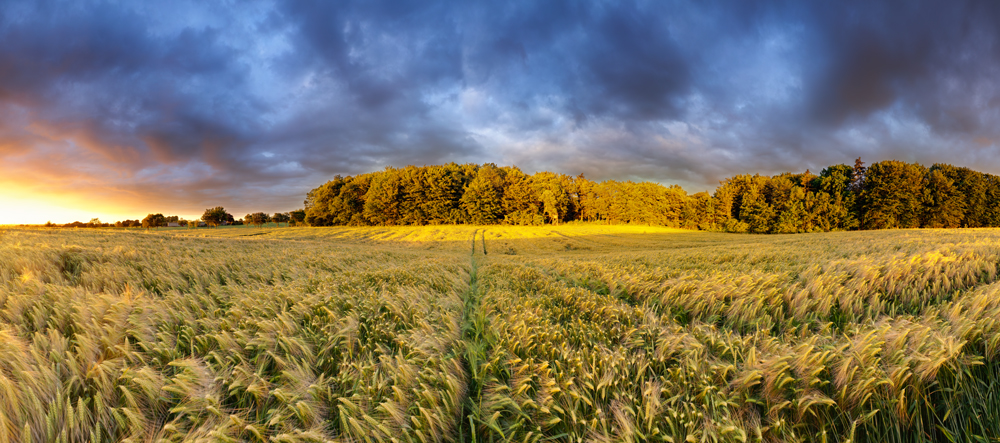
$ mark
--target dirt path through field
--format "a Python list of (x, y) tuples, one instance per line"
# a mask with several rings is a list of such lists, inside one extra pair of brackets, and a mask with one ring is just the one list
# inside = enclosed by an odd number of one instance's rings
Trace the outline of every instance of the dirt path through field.
[[(464, 306), (462, 318), (464, 351), (462, 357), (462, 363), (466, 373), (467, 387), (463, 401), (463, 408), (462, 419), (458, 426), (458, 442), (477, 442), (478, 433), (476, 424), (481, 423), (480, 406), (485, 372), (489, 364), (488, 357), (491, 353), (490, 346), (485, 335), (489, 329), (488, 320), (480, 308), (480, 300), (481, 296), (478, 281), (478, 263), (475, 251), (475, 243), (477, 230), (473, 235), (468, 288), (463, 295)], [(483, 255), (480, 259), (485, 259), (485, 238), (483, 238)]]

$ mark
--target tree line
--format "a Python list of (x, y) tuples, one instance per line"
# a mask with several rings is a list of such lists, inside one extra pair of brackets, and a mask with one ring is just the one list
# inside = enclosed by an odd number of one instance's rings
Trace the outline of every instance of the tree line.
[(261, 226), (274, 222), (278, 227), (283, 223), (287, 226), (300, 226), (305, 224), (305, 211), (300, 209), (295, 211), (275, 213), (271, 216), (263, 212), (248, 214), (241, 219), (237, 219), (221, 206), (207, 209), (199, 220), (186, 220), (178, 216), (166, 216), (161, 213), (151, 213), (141, 220), (131, 219), (109, 223), (103, 223), (97, 217), (86, 223), (76, 221), (71, 223), (61, 224), (46, 223), (43, 227), (92, 228), (122, 227), (127, 228), (155, 228), (175, 225), (179, 227), (213, 227), (229, 225), (252, 225)]
[(761, 233), (791, 233), (857, 229), (982, 227), (1000, 226), (1000, 177), (946, 164), (927, 166), (893, 160), (877, 162), (868, 167), (858, 158), (853, 166), (842, 164), (826, 167), (817, 175), (807, 170), (801, 174), (787, 173), (770, 176), (744, 174), (724, 179), (714, 193), (701, 192), (690, 195), (677, 185), (665, 186), (656, 183), (609, 180), (598, 182), (579, 176), (542, 172), (529, 175), (514, 166), (458, 164), (395, 168), (354, 176), (339, 176), (307, 193), (303, 221), (312, 226), (355, 225), (499, 224), (522, 225), (556, 224), (577, 221), (644, 224), (714, 231)]

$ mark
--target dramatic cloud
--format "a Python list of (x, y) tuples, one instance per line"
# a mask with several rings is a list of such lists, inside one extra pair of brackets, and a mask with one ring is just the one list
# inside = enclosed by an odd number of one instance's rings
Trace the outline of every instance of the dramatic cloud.
[(79, 196), (80, 207), (101, 204), (140, 216), (152, 210), (193, 215), (221, 203), (236, 212), (288, 210), (300, 206), (305, 192), (337, 174), (356, 174), (386, 167), (449, 162), (493, 162), (606, 179), (650, 180), (681, 184), (691, 191), (712, 190), (720, 179), (739, 173), (777, 173), (851, 162), (858, 156), (869, 162), (892, 158), (925, 163), (946, 162), (1000, 174), (1000, 89), (1000, 7), (994, 2), (576, 2), (272, 1), (224, 2), (79, 2), (11, 0), (0, 6), (0, 179), (9, 200), (38, 195)]

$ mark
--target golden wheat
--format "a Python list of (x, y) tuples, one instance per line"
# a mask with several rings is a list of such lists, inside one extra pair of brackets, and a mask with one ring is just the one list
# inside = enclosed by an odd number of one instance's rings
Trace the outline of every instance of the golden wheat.
[(363, 441), (380, 442), (482, 441), (686, 441), (741, 442), (996, 440), (1000, 435), (1000, 230), (923, 230), (763, 236), (704, 233), (638, 226), (566, 225), (531, 228), (456, 226), (365, 228), (233, 228), (148, 231), (9, 229), (0, 245), (0, 442), (165, 441)]

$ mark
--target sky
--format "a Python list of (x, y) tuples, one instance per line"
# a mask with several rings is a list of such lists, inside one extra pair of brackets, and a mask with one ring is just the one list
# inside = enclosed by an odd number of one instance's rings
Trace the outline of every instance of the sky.
[(127, 219), (158, 212), (197, 219), (208, 207), (223, 206), (238, 217), (246, 213), (287, 211), (302, 207), (305, 193), (338, 174), (353, 175), (395, 166), (474, 162), (517, 166), (528, 173), (545, 170), (601, 180), (643, 180), (682, 185), (688, 192), (713, 191), (721, 179), (743, 173), (819, 172), (826, 165), (894, 159), (925, 164), (944, 162), (1000, 174), (1000, 2), (850, 1), (480, 1), (93, 1), (3, 0), (0, 9), (0, 224)]

